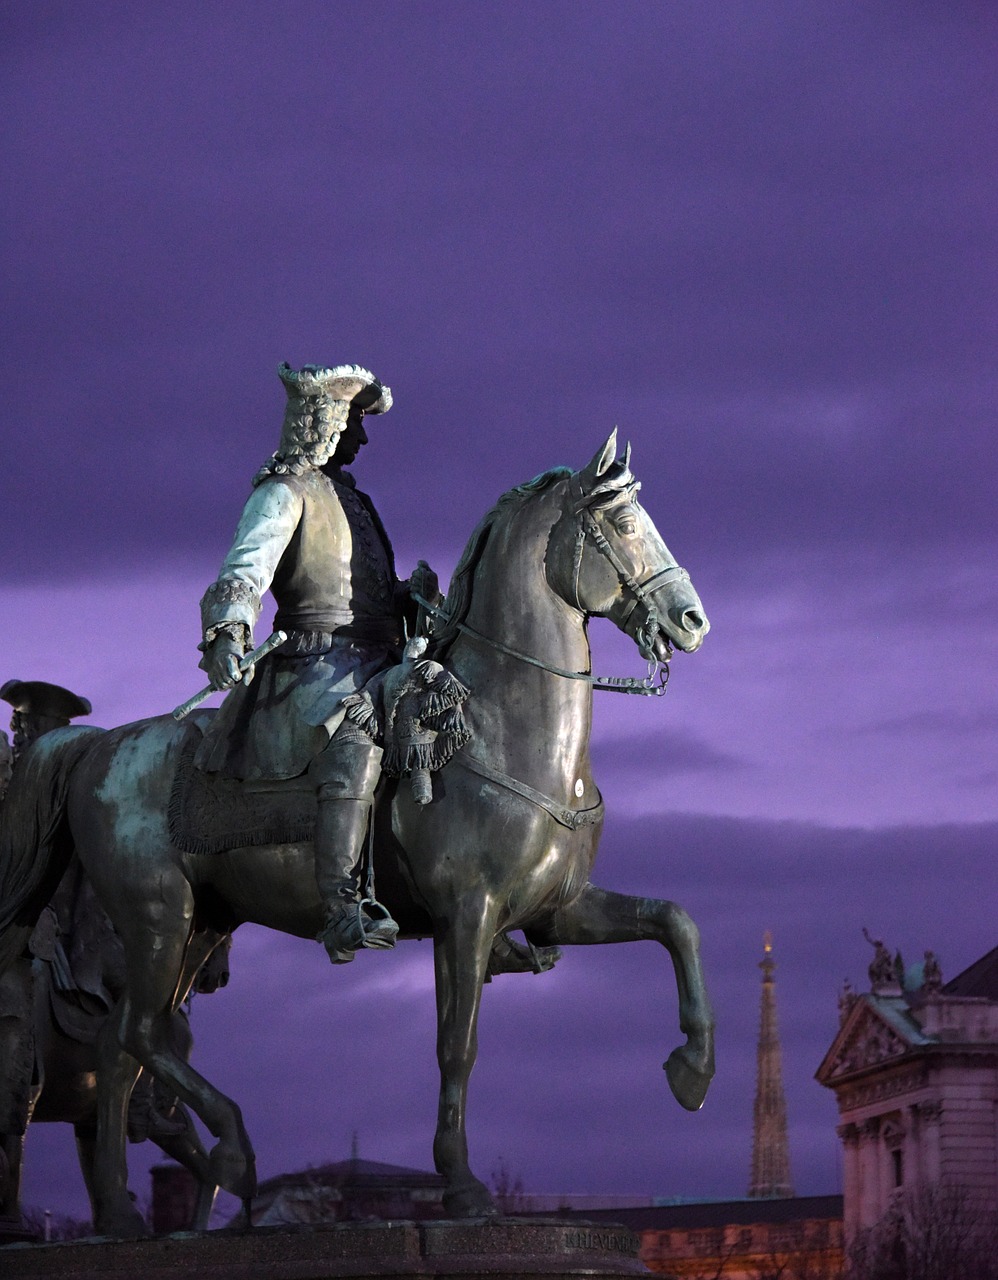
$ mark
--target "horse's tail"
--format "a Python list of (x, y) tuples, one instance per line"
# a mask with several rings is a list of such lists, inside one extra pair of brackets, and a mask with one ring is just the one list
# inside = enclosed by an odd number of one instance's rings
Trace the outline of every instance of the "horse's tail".
[(56, 889), (72, 855), (74, 846), (65, 815), (70, 777), (75, 766), (103, 730), (94, 727), (80, 726), (54, 730), (35, 739), (19, 758), (0, 811), (0, 976), (23, 952), (38, 917)]

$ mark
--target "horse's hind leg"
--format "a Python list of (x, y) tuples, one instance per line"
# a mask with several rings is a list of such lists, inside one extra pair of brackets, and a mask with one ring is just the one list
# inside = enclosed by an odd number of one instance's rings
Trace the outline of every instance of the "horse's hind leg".
[(174, 1109), (172, 1117), (182, 1120), (186, 1125), (185, 1130), (178, 1134), (156, 1136), (154, 1140), (167, 1156), (188, 1169), (199, 1183), (192, 1221), (186, 1226), (193, 1230), (207, 1230), (217, 1190), (211, 1176), (208, 1157), (191, 1118), (185, 1108), (179, 1106)]
[(468, 1083), (477, 1055), (477, 1023), (483, 983), (495, 928), (495, 912), (490, 903), (472, 900), (458, 905), (436, 937), (434, 954), (437, 1003), (437, 1053), (441, 1079), (438, 1118), (433, 1148), (435, 1167), (446, 1180), (443, 1202), (446, 1213), (455, 1217), (495, 1216), (497, 1212), (494, 1200), (485, 1185), (473, 1175), (469, 1167), (466, 1131), (466, 1107)]
[(0, 1134), (0, 1223), (21, 1225), (22, 1220), (20, 1200), (21, 1174), (23, 1159), (23, 1152), (26, 1134), (21, 1133)]
[(119, 1006), (106, 1020), (98, 1039), (97, 1094), (97, 1143), (90, 1152), (78, 1141), (81, 1165), (92, 1205), (94, 1230), (97, 1234), (120, 1238), (130, 1238), (148, 1234), (148, 1227), (128, 1194), (126, 1146), (128, 1102), (141, 1069), (140, 1064), (120, 1047), (118, 1036)]
[(589, 884), (573, 903), (557, 911), (541, 929), (527, 932), (533, 942), (579, 945), (655, 940), (665, 946), (672, 958), (678, 988), (680, 1028), (687, 1035), (686, 1043), (673, 1050), (664, 1066), (672, 1092), (683, 1107), (695, 1111), (701, 1107), (714, 1072), (714, 1017), (707, 993), (699, 952), (699, 933), (693, 921), (681, 907), (669, 901), (630, 896), (603, 890)]
[(80, 1167), (90, 1202), (95, 1223), (97, 1211), (96, 1207), (94, 1173), (96, 1154), (96, 1117), (92, 1116), (86, 1120), (74, 1123), (74, 1134)]
[[(172, 1043), (171, 1027), (175, 1004), (190, 977), (184, 966), (193, 915), (193, 897), (190, 886), (178, 867), (159, 865), (148, 879), (129, 885), (129, 911), (119, 911), (114, 915), (126, 949), (126, 992), (115, 1013), (114, 1030), (118, 1045), (188, 1105), (219, 1140), (208, 1157), (210, 1180), (243, 1199), (253, 1194), (256, 1184), (254, 1155), (238, 1107), (179, 1057)], [(102, 1091), (105, 1104), (100, 1113), (101, 1125), (99, 1158), (115, 1162), (124, 1143), (124, 1108), (120, 1099)]]

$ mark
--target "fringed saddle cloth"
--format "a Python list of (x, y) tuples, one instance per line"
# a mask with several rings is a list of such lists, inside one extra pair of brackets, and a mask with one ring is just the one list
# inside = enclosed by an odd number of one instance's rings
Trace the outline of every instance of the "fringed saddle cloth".
[(311, 841), (314, 835), (317, 806), (314, 790), (305, 775), (290, 780), (244, 781), (202, 771), (195, 766), (194, 758), (202, 737), (200, 728), (192, 723), (188, 727), (181, 749), (168, 808), (169, 831), (173, 843), (185, 852), (216, 854), (243, 847)]
[[(468, 697), (468, 689), (438, 663), (420, 658), (426, 641), (410, 641), (403, 662), (370, 681), (364, 689), (344, 700), (347, 718), (384, 750), (382, 770), (392, 777), (410, 776), (414, 798), (423, 805), (432, 799), (430, 773), (440, 769), (470, 738), (461, 705)], [(193, 764), (202, 731), (192, 723), (182, 744), (168, 809), (170, 837), (179, 848), (189, 853), (219, 853), (242, 847), (309, 841), (314, 837), (317, 801), (306, 774), (289, 780), (247, 782), (203, 772)]]
[(464, 718), (462, 705), (469, 696), (467, 687), (439, 663), (421, 657), (427, 646), (426, 640), (419, 637), (408, 642), (402, 662), (377, 677), (358, 693), (344, 699), (346, 717), (384, 748), (383, 771), (394, 778), (409, 775), (414, 798), (420, 805), (432, 800), (431, 773), (441, 769), (471, 737)]

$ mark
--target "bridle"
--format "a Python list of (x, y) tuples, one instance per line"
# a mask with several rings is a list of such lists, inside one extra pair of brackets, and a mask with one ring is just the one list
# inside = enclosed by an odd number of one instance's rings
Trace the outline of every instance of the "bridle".
[[(649, 664), (645, 678), (628, 676), (606, 677), (564, 669), (514, 649), (461, 622), (454, 624), (460, 632), (516, 659), (563, 678), (584, 681), (597, 690), (643, 696), (663, 696), (668, 688), (671, 645), (666, 637), (667, 654), (663, 660), (654, 656), (653, 644), (660, 630), (657, 610), (652, 595), (673, 576), (689, 582), (689, 572), (677, 565), (668, 566), (639, 581), (635, 579), (604, 535), (591, 511), (591, 501), (584, 496), (574, 506), (579, 517), (575, 537), (572, 580), (576, 607), (581, 614), (589, 615), (579, 598), (581, 567), (587, 536), (612, 566), (621, 584), (630, 596), (617, 624), (624, 630), (639, 604), (645, 611), (644, 620), (628, 632)], [(449, 621), (449, 615), (414, 592), (412, 599), (432, 617)]]
[[(653, 665), (659, 662), (654, 656), (653, 644), (659, 629), (659, 616), (652, 597), (672, 577), (689, 582), (688, 571), (676, 564), (657, 571), (640, 581), (635, 579), (603, 533), (588, 504), (576, 503), (576, 510), (580, 517), (576, 533), (573, 561), (573, 591), (576, 608), (583, 613), (587, 612), (579, 597), (582, 559), (587, 536), (591, 538), (598, 551), (610, 562), (620, 582), (630, 595), (623, 610), (615, 619), (620, 629), (631, 635), (643, 656)], [(645, 612), (644, 622), (629, 628), (628, 624), (639, 604)]]

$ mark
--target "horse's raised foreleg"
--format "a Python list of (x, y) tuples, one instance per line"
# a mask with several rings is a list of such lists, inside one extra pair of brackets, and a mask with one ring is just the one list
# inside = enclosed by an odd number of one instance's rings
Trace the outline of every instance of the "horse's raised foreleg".
[(664, 1065), (672, 1092), (683, 1107), (695, 1111), (701, 1107), (714, 1072), (714, 1016), (707, 993), (699, 952), (699, 930), (686, 912), (674, 902), (625, 895), (600, 889), (589, 884), (573, 903), (557, 911), (541, 930), (527, 932), (532, 941), (550, 944), (584, 945), (653, 940), (665, 946), (673, 961), (678, 991), (680, 1027), (687, 1037), (686, 1043), (674, 1049)]
[(455, 1217), (495, 1216), (499, 1212), (486, 1186), (472, 1174), (468, 1161), (466, 1129), (466, 1103), (469, 1078), (477, 1056), (477, 1024), (483, 984), (495, 929), (496, 910), (490, 901), (480, 899), (460, 904), (435, 936), (435, 969), (437, 1012), (437, 1055), (441, 1078), (437, 1126), (434, 1141), (435, 1168), (446, 1180), (443, 1202), (446, 1213)]

